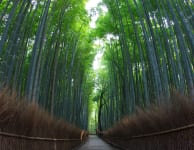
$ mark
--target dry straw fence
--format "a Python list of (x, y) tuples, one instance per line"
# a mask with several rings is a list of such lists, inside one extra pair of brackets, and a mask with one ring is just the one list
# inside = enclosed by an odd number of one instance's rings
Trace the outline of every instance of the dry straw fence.
[(58, 120), (52, 117), (47, 113), (41, 109), (39, 107), (37, 104), (30, 104), (25, 101), (20, 99), (16, 101), (17, 95), (13, 93), (8, 90), (4, 90), (0, 92), (0, 150), (70, 150), (78, 146), (86, 140), (88, 134), (87, 132), (76, 127), (61, 120)]
[(194, 148), (194, 124), (193, 124), (186, 126), (170, 130), (159, 132), (148, 134), (130, 137), (128, 138), (115, 137), (101, 136), (103, 139), (104, 140), (112, 145), (124, 150), (130, 149), (131, 150), (193, 150)]
[(48, 150), (70, 150), (78, 146), (86, 141), (88, 134), (86, 131), (82, 131), (79, 139), (56, 139), (50, 138), (32, 137), (19, 135), (2, 132), (0, 132), (0, 150), (45, 150), (43, 149)]
[(76, 147), (86, 140), (84, 139), (63, 139), (54, 139), (50, 138), (32, 137), (24, 136), (13, 134), (2, 132), (0, 132), (0, 150), (63, 150), (70, 150)]
[(125, 150), (129, 149), (130, 150), (194, 150), (194, 102), (183, 96), (177, 93), (173, 93), (170, 102), (160, 105), (159, 107), (153, 106), (150, 109), (146, 110), (139, 109), (136, 114), (129, 117), (126, 117), (119, 122), (111, 128), (103, 132), (99, 132), (99, 136), (106, 141), (111, 144)]

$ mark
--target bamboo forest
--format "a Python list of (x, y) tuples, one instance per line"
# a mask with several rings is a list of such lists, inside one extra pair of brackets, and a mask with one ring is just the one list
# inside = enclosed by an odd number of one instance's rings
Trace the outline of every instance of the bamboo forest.
[(194, 41), (194, 0), (188, 0), (0, 0), (0, 150), (120, 150), (194, 150)]

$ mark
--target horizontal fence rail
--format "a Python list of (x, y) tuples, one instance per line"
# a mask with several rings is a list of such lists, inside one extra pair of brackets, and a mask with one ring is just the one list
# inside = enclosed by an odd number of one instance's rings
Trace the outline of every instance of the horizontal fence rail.
[(72, 139), (74, 138), (66, 139), (49, 138), (43, 137), (32, 137), (28, 136), (20, 135), (4, 132), (0, 132), (0, 150), (70, 150), (78, 146), (85, 141), (87, 137), (84, 136), (84, 132), (82, 131), (79, 139)]
[(192, 124), (178, 128), (168, 130), (157, 132), (146, 134), (136, 136), (128, 137), (114, 137), (106, 136), (101, 133), (99, 133), (99, 136), (104, 140), (112, 145), (113, 145), (122, 149), (139, 150), (194, 150), (194, 124)]

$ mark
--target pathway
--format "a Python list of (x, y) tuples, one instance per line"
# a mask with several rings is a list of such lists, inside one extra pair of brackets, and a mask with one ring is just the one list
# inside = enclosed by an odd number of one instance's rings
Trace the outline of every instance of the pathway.
[(117, 149), (112, 147), (108, 144), (106, 143), (98, 137), (95, 135), (89, 135), (89, 137), (85, 144), (81, 146), (78, 150), (119, 150)]

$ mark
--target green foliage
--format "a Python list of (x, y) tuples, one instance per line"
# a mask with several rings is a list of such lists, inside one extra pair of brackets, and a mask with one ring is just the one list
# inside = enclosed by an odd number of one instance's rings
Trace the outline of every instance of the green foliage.
[[(105, 95), (106, 103), (106, 107), (103, 107), (103, 116), (102, 114), (103, 129), (108, 127), (125, 115), (134, 112), (136, 107), (146, 107), (153, 103), (158, 105), (161, 103), (160, 98), (165, 96), (168, 101), (170, 88), (175, 88), (183, 93), (187, 93), (188, 95), (192, 95), (194, 88), (193, 83), (194, 79), (193, 72), (193, 60), (192, 58), (193, 36), (188, 32), (193, 30), (193, 22), (189, 19), (192, 11), (193, 13), (191, 1), (167, 1), (151, 0), (147, 1), (141, 0), (104, 0), (104, 2), (110, 11), (106, 14), (101, 14), (97, 22), (97, 27), (94, 32), (96, 36), (103, 38), (106, 44), (104, 58), (104, 62), (107, 78), (103, 75), (98, 77), (104, 79), (108, 82), (107, 94)], [(112, 38), (106, 38), (110, 34), (114, 34)], [(187, 23), (182, 20), (186, 19)], [(189, 51), (185, 51), (186, 48)]]
[(111, 16), (109, 12), (108, 11), (105, 15), (101, 15), (98, 19), (96, 23), (96, 30), (93, 31), (94, 36), (96, 36), (100, 38), (104, 37), (105, 35), (109, 33), (110, 35), (110, 33), (112, 34), (116, 34), (116, 32), (114, 26), (113, 18)]
[(91, 72), (92, 62), (95, 54), (93, 51), (91, 38), (88, 34), (89, 26), (89, 18), (85, 9), (86, 0), (77, 1), (75, 0), (67, 1), (61, 0), (53, 1), (49, 0), (45, 1), (36, 1), (34, 4), (29, 1), (8, 1), (2, 0), (0, 7), (0, 16), (3, 20), (0, 25), (0, 43), (1, 47), (0, 52), (0, 69), (1, 75), (0, 82), (2, 86), (5, 81), (6, 85), (17, 91), (20, 96), (26, 96), (30, 100), (38, 103), (53, 115), (62, 118), (83, 128), (87, 128), (88, 116), (89, 111), (88, 107), (88, 103), (93, 87)]
[[(160, 100), (153, 100), (162, 96), (169, 97), (169, 90), (173, 87), (184, 93), (191, 94), (194, 88), (193, 86), (194, 77), (193, 72), (194, 40), (192, 32), (194, 27), (193, 22), (193, 6), (191, 1), (183, 1), (175, 0), (169, 1), (149, 0), (145, 2), (144, 0), (105, 0), (95, 9), (100, 15), (96, 23), (96, 28), (92, 30), (89, 26), (90, 18), (85, 9), (86, 0), (76, 1), (78, 0), (38, 0), (36, 5), (28, 1), (10, 1), (2, 0), (0, 7), (0, 86), (5, 85), (10, 87), (18, 91), (19, 95), (28, 97), (30, 101), (38, 102), (44, 109), (48, 110), (51, 114), (76, 124), (83, 128), (87, 128), (88, 118), (94, 110), (92, 108), (92, 101), (97, 102), (100, 106), (99, 97), (103, 90), (103, 106), (101, 112), (102, 125), (104, 129), (112, 124), (124, 115), (131, 113), (135, 110), (136, 106), (142, 107), (146, 107), (153, 103), (160, 104)], [(96, 74), (92, 71), (92, 63), (97, 52), (96, 51), (102, 47), (97, 46), (93, 46), (94, 40), (100, 38), (104, 41), (103, 50), (104, 54), (101, 67)], [(105, 4), (109, 10), (106, 14), (101, 7)]]

